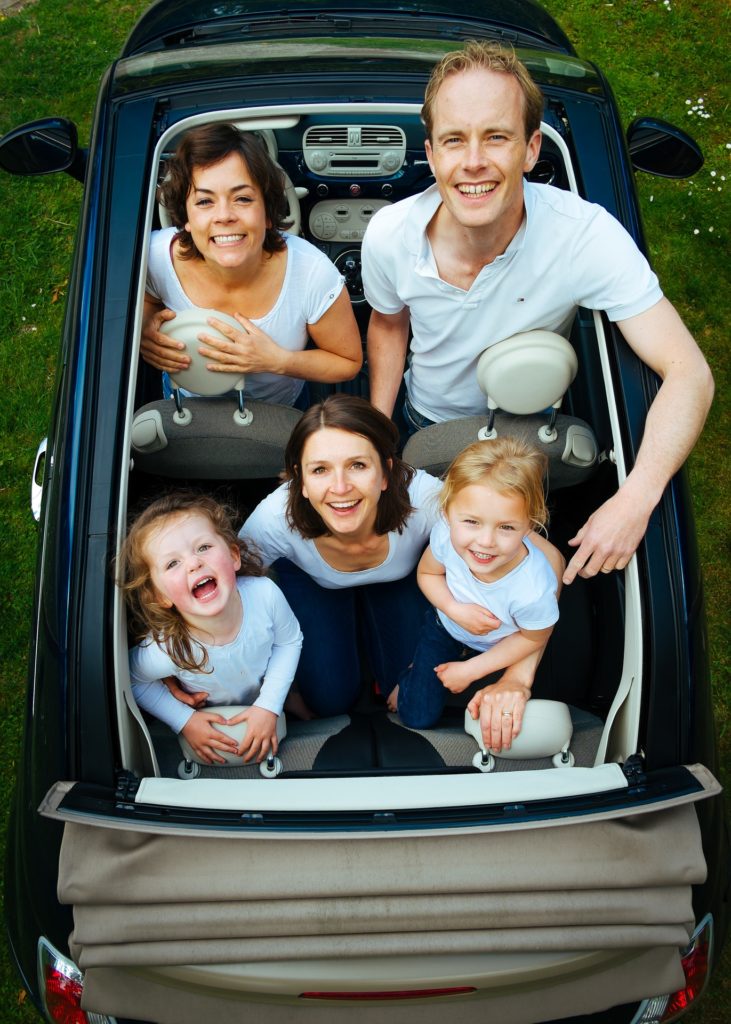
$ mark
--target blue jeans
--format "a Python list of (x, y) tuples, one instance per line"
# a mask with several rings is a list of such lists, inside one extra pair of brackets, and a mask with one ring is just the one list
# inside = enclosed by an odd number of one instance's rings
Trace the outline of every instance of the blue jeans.
[(430, 419), (417, 411), (410, 402), (407, 394), (405, 393), (402, 412), (409, 438), (418, 431), (432, 425), (436, 422)]
[(296, 678), (299, 690), (305, 702), (316, 715), (323, 717), (346, 713), (357, 701), (361, 685), (361, 649), (383, 696), (388, 695), (397, 683), (402, 672), (412, 662), (421, 623), (427, 603), (417, 586), (414, 571), (404, 579), (349, 588), (327, 589), (314, 582), (305, 572), (286, 559), (279, 559), (273, 566), (277, 573), (279, 585), (299, 622), (304, 636), (303, 646)]
[(443, 626), (434, 608), (430, 608), (424, 617), (412, 665), (404, 671), (399, 682), (398, 703), (398, 713), (403, 723), (408, 727), (421, 729), (433, 727), (442, 714), (448, 692), (439, 679), (434, 670), (436, 666), (444, 662), (463, 660), (464, 645), (452, 637)]

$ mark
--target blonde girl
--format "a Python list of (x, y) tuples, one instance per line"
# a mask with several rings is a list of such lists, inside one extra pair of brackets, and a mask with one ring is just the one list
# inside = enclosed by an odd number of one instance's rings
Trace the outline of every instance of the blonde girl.
[[(401, 680), (398, 695), (398, 712), (406, 725), (419, 728), (431, 727), (442, 713), (447, 691), (458, 694), (477, 681), (544, 649), (558, 616), (557, 578), (546, 557), (531, 540), (531, 531), (544, 529), (548, 517), (543, 494), (544, 456), (519, 439), (509, 437), (477, 442), (464, 450), (449, 467), (440, 496), (441, 514), (417, 569), (418, 585), (433, 606), (425, 620), (414, 661)], [(504, 746), (519, 732), (526, 694), (515, 693), (497, 704)], [(479, 701), (472, 700), (469, 707), (476, 718)]]

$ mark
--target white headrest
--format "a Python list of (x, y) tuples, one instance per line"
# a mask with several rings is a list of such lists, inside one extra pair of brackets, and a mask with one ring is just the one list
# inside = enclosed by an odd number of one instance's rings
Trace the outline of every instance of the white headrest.
[(192, 359), (189, 368), (170, 375), (173, 386), (183, 388), (197, 395), (212, 397), (222, 395), (232, 390), (242, 390), (244, 386), (244, 376), (239, 372), (219, 373), (208, 370), (206, 365), (213, 360), (200, 354), (201, 342), (197, 336), (204, 332), (222, 340), (228, 340), (222, 333), (206, 322), (210, 316), (225, 322), (238, 330), (240, 326), (232, 316), (213, 309), (194, 307), (176, 314), (175, 319), (162, 323), (161, 332), (186, 344), (186, 354)]
[(477, 368), (478, 384), (488, 400), (488, 406), (516, 415), (529, 415), (559, 404), (574, 378), (578, 368), (578, 360), (570, 343), (560, 335), (546, 330), (535, 330), (515, 335), (488, 348), (480, 357)]

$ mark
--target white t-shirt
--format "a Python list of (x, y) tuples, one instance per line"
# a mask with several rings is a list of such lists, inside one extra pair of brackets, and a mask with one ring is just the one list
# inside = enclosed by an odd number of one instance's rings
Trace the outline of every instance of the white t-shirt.
[(409, 485), (409, 497), (414, 510), (408, 517), (401, 533), (393, 531), (388, 534), (389, 544), (388, 554), (382, 563), (372, 568), (350, 572), (340, 571), (330, 566), (318, 552), (314, 540), (305, 539), (288, 525), (286, 517), (287, 482), (263, 499), (244, 524), (239, 534), (245, 539), (253, 541), (263, 558), (265, 564), (270, 565), (279, 558), (287, 558), (310, 576), (316, 583), (329, 590), (398, 580), (407, 576), (417, 565), (438, 515), (437, 496), (442, 486), (441, 481), (419, 469)]
[(487, 348), (519, 332), (543, 328), (567, 336), (578, 306), (605, 311), (612, 321), (623, 320), (649, 309), (663, 297), (656, 276), (625, 228), (601, 206), (587, 202), (572, 193), (550, 186), (525, 182), (524, 189), (526, 215), (523, 225), (504, 253), (483, 268), (467, 292), (440, 279), (426, 230), (442, 200), (436, 185), (418, 195), (380, 209), (369, 223), (362, 246), (362, 274), (365, 296), (375, 311), (393, 315), (408, 306), (412, 331), (410, 368), (405, 377), (410, 401), (418, 412), (436, 422), (483, 413), (487, 402), (476, 381), (476, 367), (479, 356)]
[[(331, 261), (307, 240), (284, 233), (287, 246), (287, 264), (282, 288), (272, 309), (261, 318), (252, 318), (252, 322), (262, 329), (281, 347), (291, 351), (303, 351), (308, 341), (307, 325), (317, 323), (332, 305), (342, 290), (344, 279)], [(175, 313), (192, 308), (196, 305), (188, 298), (175, 271), (171, 250), (177, 228), (166, 228), (152, 233), (149, 252), (146, 291)], [(289, 405), (294, 404), (303, 386), (303, 380), (270, 373), (259, 373), (246, 375), (245, 386), (246, 397), (252, 400)]]
[(434, 558), (445, 567), (447, 586), (453, 597), (460, 602), (477, 604), (490, 610), (502, 623), (497, 629), (485, 635), (474, 635), (465, 630), (437, 609), (437, 614), (444, 627), (454, 639), (478, 651), (488, 650), (503, 638), (523, 629), (538, 630), (550, 627), (558, 620), (557, 579), (546, 557), (526, 536), (523, 541), (529, 553), (516, 567), (500, 579), (492, 583), (483, 582), (477, 579), (452, 545), (447, 521), (441, 516), (431, 533), (430, 546)]
[(129, 660), (132, 691), (138, 705), (179, 733), (195, 710), (174, 698), (161, 679), (174, 674), (188, 693), (208, 691), (207, 706), (236, 705), (254, 705), (279, 715), (296, 671), (303, 639), (298, 623), (280, 589), (267, 577), (238, 577), (237, 584), (243, 607), (243, 620), (238, 635), (228, 644), (207, 646), (208, 663), (204, 672), (195, 672), (182, 669), (174, 663), (168, 654), (149, 637), (130, 651)]

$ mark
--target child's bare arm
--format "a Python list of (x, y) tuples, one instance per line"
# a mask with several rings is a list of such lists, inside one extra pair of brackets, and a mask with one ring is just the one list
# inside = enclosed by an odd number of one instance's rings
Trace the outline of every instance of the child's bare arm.
[(499, 627), (500, 621), (486, 608), (475, 603), (465, 603), (457, 601), (450, 592), (446, 580), (445, 568), (433, 555), (430, 546), (424, 552), (417, 568), (417, 582), (420, 588), (431, 604), (462, 628), (474, 635), (483, 635)]
[(449, 662), (436, 666), (435, 671), (443, 685), (453, 693), (461, 692), (473, 682), (499, 670), (504, 669), (543, 649), (551, 634), (553, 626), (538, 630), (520, 630), (500, 640), (490, 649), (462, 662)]

